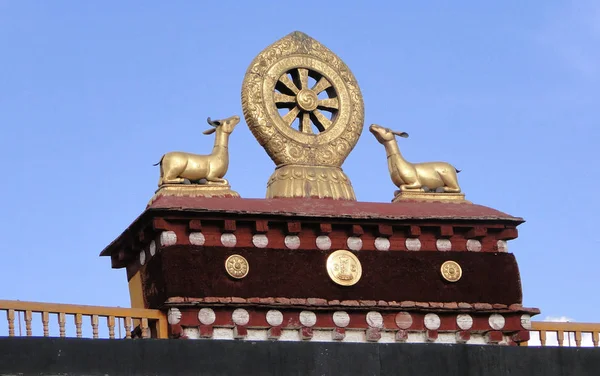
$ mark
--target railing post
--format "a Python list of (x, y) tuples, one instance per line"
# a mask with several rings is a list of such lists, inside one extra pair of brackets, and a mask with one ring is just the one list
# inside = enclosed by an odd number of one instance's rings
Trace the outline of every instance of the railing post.
[(49, 312), (45, 312), (47, 311), (43, 312), (42, 313), (43, 334), (45, 338), (49, 336)]
[(9, 337), (11, 337), (15, 336), (15, 329), (14, 325), (15, 315), (15, 311), (12, 309), (8, 309), (7, 312), (8, 327)]
[(155, 325), (156, 333), (156, 338), (163, 339), (167, 339), (168, 337), (168, 324), (166, 314), (163, 312), (161, 316), (163, 316), (157, 320), (156, 321)]
[(32, 336), (32, 325), (31, 327), (32, 319), (32, 312), (31, 310), (27, 310), (26, 312), (25, 310), (25, 318), (24, 318), (26, 329), (26, 336)]

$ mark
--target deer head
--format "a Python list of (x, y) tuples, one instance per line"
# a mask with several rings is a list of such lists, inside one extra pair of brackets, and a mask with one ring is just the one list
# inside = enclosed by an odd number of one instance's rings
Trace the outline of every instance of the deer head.
[(408, 135), (406, 132), (399, 132), (374, 124), (369, 127), (370, 132), (374, 135), (378, 142), (383, 144), (383, 143), (391, 141), (397, 136), (403, 137), (407, 139)]
[(235, 115), (228, 118), (220, 120), (211, 120), (210, 116), (207, 119), (208, 124), (213, 127), (203, 132), (204, 135), (209, 135), (215, 132), (219, 128), (224, 133), (228, 134), (232, 133), (234, 129), (239, 122), (241, 117)]

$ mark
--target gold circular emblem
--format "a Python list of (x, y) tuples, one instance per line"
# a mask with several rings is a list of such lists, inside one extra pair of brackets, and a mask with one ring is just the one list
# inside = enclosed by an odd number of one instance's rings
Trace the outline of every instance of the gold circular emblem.
[(248, 274), (249, 270), (249, 263), (244, 257), (240, 255), (235, 254), (228, 257), (225, 262), (225, 267), (228, 274), (232, 277), (238, 279), (244, 278)]
[(245, 76), (242, 91), (242, 105), (245, 118), (250, 130), (277, 165), (298, 164), (303, 165), (316, 163), (320, 165), (340, 167), (358, 140), (363, 128), (364, 116), (363, 98), (355, 78), (349, 69), (338, 56), (317, 41), (300, 32), (294, 32), (269, 46), (258, 55), (250, 65)]
[(329, 255), (326, 265), (329, 277), (337, 284), (345, 286), (350, 286), (356, 284), (360, 279), (362, 275), (362, 267), (357, 257), (352, 253), (346, 250), (338, 250)]
[(450, 282), (455, 282), (459, 280), (462, 276), (462, 269), (458, 263), (454, 261), (447, 261), (442, 264), (441, 269), (441, 273), (444, 279)]

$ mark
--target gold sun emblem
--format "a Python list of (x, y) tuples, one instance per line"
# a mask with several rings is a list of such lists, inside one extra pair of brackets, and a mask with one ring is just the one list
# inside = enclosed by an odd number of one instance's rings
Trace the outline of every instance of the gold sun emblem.
[(226, 270), (229, 275), (234, 278), (239, 279), (244, 278), (248, 274), (249, 270), (249, 263), (244, 257), (240, 255), (235, 254), (228, 257), (225, 263)]
[(455, 282), (459, 280), (462, 276), (462, 269), (458, 263), (454, 261), (447, 261), (442, 264), (441, 269), (441, 273), (444, 279), (450, 282)]

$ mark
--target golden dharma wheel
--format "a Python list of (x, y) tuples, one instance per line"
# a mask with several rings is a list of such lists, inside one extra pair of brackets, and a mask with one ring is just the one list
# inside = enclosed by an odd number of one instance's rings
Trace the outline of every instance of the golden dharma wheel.
[(335, 54), (315, 40), (300, 32), (294, 32), (274, 43), (261, 52), (251, 63), (245, 76), (242, 88), (242, 105), (246, 122), (254, 135), (278, 167), (268, 182), (267, 197), (324, 197), (355, 200), (351, 183), (340, 167), (356, 144), (362, 132), (364, 117), (364, 108), (362, 96), (356, 80), (348, 67)]
[(315, 40), (300, 32), (294, 32), (263, 50), (253, 61), (247, 71), (242, 88), (242, 102), (245, 119), (252, 132), (277, 165), (290, 164), (297, 164), (327, 166), (340, 166), (355, 145), (362, 131), (364, 118), (364, 109), (362, 97), (357, 82), (347, 66), (335, 54)]

